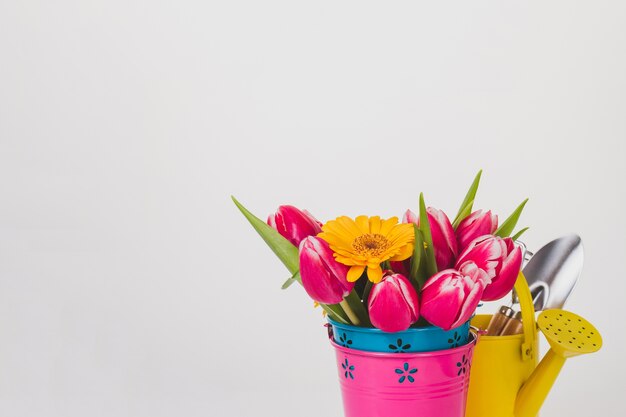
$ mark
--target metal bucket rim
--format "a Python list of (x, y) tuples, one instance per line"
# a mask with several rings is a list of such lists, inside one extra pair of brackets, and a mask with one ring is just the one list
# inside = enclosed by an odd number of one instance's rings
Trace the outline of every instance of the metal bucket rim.
[(423, 352), (408, 352), (404, 353), (384, 352), (376, 352), (359, 350), (359, 349), (348, 348), (338, 345), (334, 340), (329, 339), (332, 346), (337, 350), (352, 355), (369, 357), (392, 358), (406, 359), (420, 357), (431, 357), (449, 355), (469, 350), (477, 343), (479, 336), (478, 337), (472, 329), (470, 332), (470, 340), (465, 344), (455, 348)]
[(430, 331), (434, 331), (449, 332), (462, 327), (470, 323), (471, 318), (466, 322), (459, 326), (448, 330), (445, 330), (439, 327), (430, 324), (426, 326), (415, 328), (409, 328), (405, 330), (396, 332), (386, 332), (377, 328), (373, 328), (357, 326), (346, 324), (339, 323), (333, 320), (329, 317), (326, 317), (329, 323), (339, 328), (345, 329), (349, 329), (350, 331), (374, 334), (398, 335), (407, 333), (412, 334), (417, 334)]

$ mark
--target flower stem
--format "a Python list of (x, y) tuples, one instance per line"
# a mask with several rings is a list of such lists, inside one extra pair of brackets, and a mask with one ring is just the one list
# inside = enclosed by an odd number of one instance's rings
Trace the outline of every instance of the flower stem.
[(369, 295), (371, 291), (373, 284), (371, 281), (367, 280), (367, 282), (366, 282), (363, 294), (363, 300), (364, 306), (368, 306), (367, 305), (369, 299)]
[(361, 299), (358, 295), (354, 289), (350, 293), (345, 299), (349, 307), (356, 316), (360, 323), (359, 325), (366, 327), (371, 325), (368, 315), (368, 313)]
[(319, 304), (328, 314), (330, 318), (338, 322), (346, 324), (351, 324), (349, 319), (342, 308), (337, 304)]
[(344, 299), (339, 303), (343, 309), (352, 323), (356, 326), (360, 325), (360, 321), (350, 306), (348, 302)]

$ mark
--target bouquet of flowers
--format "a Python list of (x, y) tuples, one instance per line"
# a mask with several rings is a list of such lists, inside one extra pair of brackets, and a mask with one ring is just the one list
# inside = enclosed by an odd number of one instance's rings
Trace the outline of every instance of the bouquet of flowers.
[(491, 210), (473, 210), (482, 170), (476, 176), (452, 222), (443, 210), (427, 206), (421, 193), (417, 213), (408, 209), (400, 222), (398, 217), (385, 218), (362, 215), (352, 218), (344, 215), (323, 224), (307, 211), (288, 205), (282, 205), (264, 221), (253, 215), (233, 197), (234, 203), (287, 268), (292, 275), (282, 286), (287, 289), (293, 282), (301, 283), (307, 293), (335, 322), (365, 327), (375, 327), (385, 332), (399, 332), (409, 328), (432, 325), (448, 330), (467, 322), (474, 313), (480, 301), (491, 301), (504, 297), (513, 287), (523, 261), (522, 248), (514, 243), (528, 228), (514, 231), (527, 199), (522, 202), (504, 222), (499, 223), (498, 218)]

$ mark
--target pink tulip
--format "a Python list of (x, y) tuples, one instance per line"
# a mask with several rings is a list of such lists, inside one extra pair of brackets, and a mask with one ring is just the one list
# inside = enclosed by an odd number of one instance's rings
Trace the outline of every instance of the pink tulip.
[(284, 237), (297, 247), (300, 243), (306, 236), (314, 236), (321, 232), (321, 228), (322, 224), (309, 213), (305, 210), (301, 210), (291, 205), (281, 205), (275, 213), (270, 214), (267, 220), (268, 225), (274, 228)]
[(419, 317), (419, 305), (417, 293), (407, 278), (400, 274), (391, 273), (388, 270), (380, 282), (374, 285), (369, 295), (368, 304), (370, 318), (372, 323), (375, 327), (387, 332), (395, 332), (406, 330), (409, 326), (417, 321)]
[(470, 264), (474, 264), (479, 268), (486, 272), (488, 279), (487, 285), (482, 296), (482, 300), (489, 301), (500, 299), (505, 295), (513, 288), (521, 267), (522, 261), (522, 256), (521, 249), (514, 244), (511, 238), (502, 238), (494, 236), (486, 235), (473, 240), (461, 254), (457, 261), (457, 269), (461, 269)]
[(456, 234), (459, 251), (461, 251), (466, 248), (469, 243), (480, 236), (493, 234), (498, 229), (498, 219), (497, 215), (492, 214), (491, 211), (483, 212), (483, 210), (477, 210), (461, 221), (456, 230)]
[(440, 272), (431, 277), (422, 288), (421, 297), (422, 297), (420, 310), (424, 318), (432, 324), (446, 330), (458, 327), (470, 319), (479, 302), (485, 286), (486, 273), (473, 265), (468, 265), (460, 271), (449, 269)]
[(328, 304), (335, 304), (341, 302), (344, 297), (348, 295), (355, 284), (347, 281), (347, 273), (350, 268), (334, 260), (333, 252), (330, 248), (327, 242), (314, 236), (310, 236), (303, 239), (299, 247), (299, 252), (300, 274), (303, 286), (310, 297), (317, 302)]
[[(434, 249), (436, 262), (438, 270), (450, 268), (454, 263), (458, 253), (457, 246), (457, 242), (452, 225), (446, 214), (442, 211), (429, 206), (427, 209), (428, 220), (430, 227)], [(419, 217), (410, 210), (407, 210), (403, 218), (403, 223), (412, 223), (419, 226)]]
[(419, 218), (414, 212), (409, 209), (407, 209), (403, 217), (403, 223), (412, 223), (418, 226), (419, 226)]

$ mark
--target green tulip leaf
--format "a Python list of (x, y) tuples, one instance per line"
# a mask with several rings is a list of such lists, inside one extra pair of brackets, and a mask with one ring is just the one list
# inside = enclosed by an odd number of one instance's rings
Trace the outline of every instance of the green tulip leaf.
[(367, 307), (369, 299), (369, 295), (370, 295), (373, 284), (369, 279), (365, 278), (365, 283), (362, 297), (364, 305)]
[(426, 207), (424, 200), (423, 193), (420, 193), (419, 209), (420, 225), (420, 230), (422, 234), (425, 245), (425, 255), (424, 259), (426, 272), (429, 277), (437, 273), (437, 267), (435, 258), (431, 232)]
[(520, 230), (513, 236), (512, 235), (512, 240), (518, 240), (520, 236), (530, 228), (528, 227), (524, 227), (524, 228)]
[(508, 237), (513, 231), (528, 200), (528, 198), (523, 201), (505, 221), (499, 227), (494, 234), (500, 237)]
[(325, 304), (319, 303), (320, 307), (326, 312), (331, 319), (337, 322), (350, 325), (351, 324), (340, 305), (338, 304)]
[(283, 290), (288, 288), (295, 282), (300, 280), (299, 273), (299, 271), (298, 271), (285, 281), (281, 287)]
[(415, 235), (415, 240), (414, 245), (413, 254), (411, 258), (411, 266), (409, 276), (410, 280), (414, 283), (415, 288), (419, 291), (423, 286), (426, 280), (426, 277), (422, 270), (424, 270), (422, 261), (425, 256), (424, 251), (424, 241), (423, 234), (416, 225), (414, 225)]
[(356, 291), (352, 290), (344, 299), (350, 308), (358, 318), (360, 321), (360, 327), (366, 327), (371, 326), (369, 318), (368, 313), (362, 301), (359, 297)]
[[(479, 170), (472, 183), (459, 209), (458, 213), (453, 222), (453, 224), (458, 224), (471, 212), (482, 174), (482, 170)], [(464, 215), (462, 214), (467, 211), (467, 214)]]
[[(291, 284), (296, 281), (302, 284), (299, 272), (299, 252), (297, 247), (292, 244), (274, 229), (249, 211), (233, 196), (231, 196), (234, 203), (270, 248), (293, 275), (283, 284), (283, 288), (287, 288)], [(335, 321), (345, 324), (350, 324), (344, 312), (338, 304), (328, 305), (320, 303), (321, 308)]]
[[(247, 210), (234, 196), (231, 196), (232, 200), (246, 218), (270, 248), (283, 263), (291, 273), (295, 276), (299, 269), (299, 255), (298, 248), (286, 239), (270, 226)], [(298, 274), (296, 280), (300, 279)]]
[(452, 225), (455, 231), (456, 230), (459, 224), (471, 213), (473, 206), (474, 200), (472, 200), (463, 208), (462, 208), (454, 222), (453, 221)]

